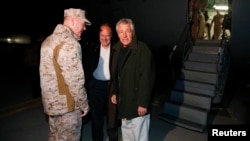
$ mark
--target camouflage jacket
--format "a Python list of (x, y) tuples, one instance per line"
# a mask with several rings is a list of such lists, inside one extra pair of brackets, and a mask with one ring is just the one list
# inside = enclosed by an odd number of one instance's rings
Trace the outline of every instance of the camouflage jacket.
[[(89, 111), (89, 106), (88, 104), (86, 91), (84, 85), (85, 81), (84, 72), (82, 65), (82, 53), (81, 46), (70, 29), (62, 24), (58, 24), (55, 29), (53, 33), (44, 40), (41, 46), (40, 63), (39, 69), (43, 104), (45, 113), (49, 115), (61, 115), (72, 111), (80, 108), (82, 111), (87, 112)], [(64, 78), (61, 81), (58, 77), (55, 66), (55, 61), (60, 71), (60, 75)], [(59, 82), (63, 83), (63, 89), (67, 88), (69, 93), (67, 93), (64, 91), (60, 91), (60, 87)], [(61, 47), (58, 51), (57, 58), (54, 57), (55, 53), (54, 52), (55, 48), (59, 46)]]

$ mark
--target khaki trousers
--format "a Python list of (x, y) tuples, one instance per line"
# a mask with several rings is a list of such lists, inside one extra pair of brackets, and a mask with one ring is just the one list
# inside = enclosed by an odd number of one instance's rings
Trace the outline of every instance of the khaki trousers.
[(122, 140), (125, 141), (147, 141), (149, 140), (149, 136), (150, 118), (150, 114), (147, 114), (147, 115), (134, 118), (130, 120), (122, 119), (121, 132), (122, 130)]

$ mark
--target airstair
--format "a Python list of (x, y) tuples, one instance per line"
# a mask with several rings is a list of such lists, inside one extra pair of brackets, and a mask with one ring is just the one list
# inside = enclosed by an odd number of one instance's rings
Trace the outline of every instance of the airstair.
[(158, 117), (163, 120), (182, 127), (201, 132), (204, 132), (206, 128), (208, 115), (212, 104), (217, 104), (221, 102), (223, 96), (225, 84), (227, 78), (228, 68), (230, 60), (227, 40), (196, 40), (195, 43), (187, 54), (186, 58), (181, 69), (180, 73), (175, 81), (175, 84), (173, 88), (169, 93), (168, 97), (163, 105), (163, 111)]

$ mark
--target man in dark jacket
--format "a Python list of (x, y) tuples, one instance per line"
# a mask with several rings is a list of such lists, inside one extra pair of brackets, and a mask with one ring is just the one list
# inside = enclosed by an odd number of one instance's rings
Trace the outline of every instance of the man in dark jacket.
[[(84, 69), (86, 76), (86, 85), (89, 99), (90, 107), (90, 111), (92, 130), (92, 137), (93, 141), (104, 141), (104, 134), (103, 130), (105, 121), (105, 115), (109, 114), (107, 120), (115, 123), (111, 126), (109, 121), (107, 124), (107, 133), (109, 137), (109, 141), (118, 141), (118, 124), (116, 118), (116, 105), (110, 103), (110, 94), (109, 96), (110, 91), (110, 60), (112, 56), (111, 41), (112, 35), (112, 31), (111, 27), (107, 24), (102, 24), (100, 27), (99, 38), (100, 42), (98, 45), (92, 46), (87, 50), (84, 65)], [(109, 112), (109, 109), (113, 110), (113, 112)]]
[(118, 104), (118, 118), (122, 120), (121, 131), (122, 129), (122, 136), (123, 140), (136, 141), (148, 141), (149, 136), (150, 114), (149, 107), (150, 107), (152, 91), (153, 91), (155, 76), (155, 69), (154, 62), (152, 54), (150, 50), (146, 44), (136, 39), (135, 34), (134, 25), (131, 19), (124, 18), (118, 21), (116, 25), (116, 30), (120, 41), (113, 46), (114, 51), (113, 53), (112, 66), (112, 70), (111, 74), (112, 78), (112, 89), (113, 94), (111, 100), (114, 104)]

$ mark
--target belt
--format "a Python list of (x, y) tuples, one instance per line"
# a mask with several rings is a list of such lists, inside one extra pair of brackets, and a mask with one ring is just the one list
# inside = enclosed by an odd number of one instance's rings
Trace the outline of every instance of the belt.
[(94, 80), (102, 82), (109, 82), (111, 80), (100, 80), (93, 77)]

